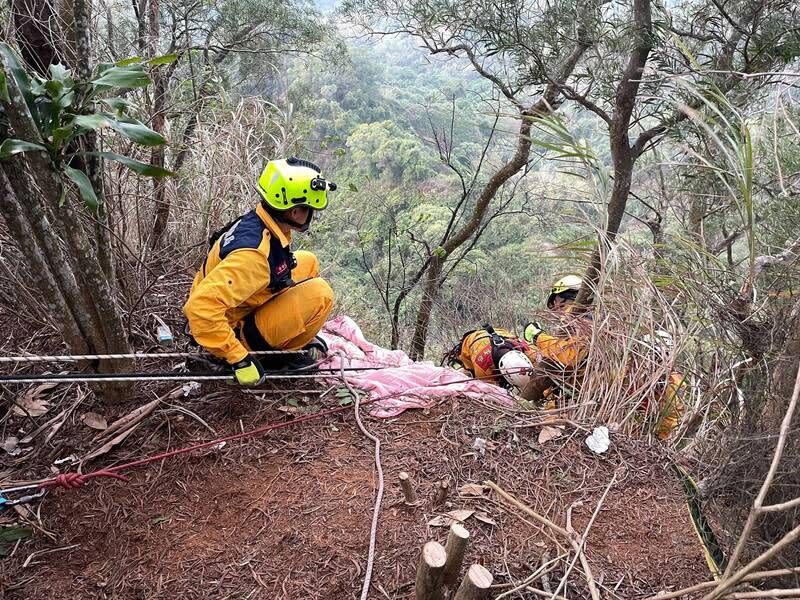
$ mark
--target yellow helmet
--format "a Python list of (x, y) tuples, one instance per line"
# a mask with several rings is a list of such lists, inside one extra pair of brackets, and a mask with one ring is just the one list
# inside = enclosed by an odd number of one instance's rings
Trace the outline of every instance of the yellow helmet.
[(327, 181), (320, 175), (320, 168), (312, 162), (293, 157), (283, 160), (272, 160), (267, 163), (258, 181), (258, 189), (267, 206), (278, 211), (285, 211), (297, 206), (305, 205), (314, 210), (323, 210), (327, 205), (327, 191), (334, 191), (337, 187), (335, 183)]
[(582, 277), (575, 275), (568, 275), (561, 278), (554, 283), (552, 287), (546, 303), (548, 308), (552, 308), (556, 296), (565, 296), (571, 299), (575, 298), (583, 283)]

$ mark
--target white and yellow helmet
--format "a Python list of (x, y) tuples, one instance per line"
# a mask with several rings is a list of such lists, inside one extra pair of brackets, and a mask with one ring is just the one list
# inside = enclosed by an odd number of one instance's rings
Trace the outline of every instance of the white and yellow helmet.
[(574, 292), (574, 294), (569, 294), (574, 298), (580, 289), (583, 283), (582, 277), (575, 275), (568, 275), (561, 278), (554, 283), (550, 291), (546, 304), (548, 308), (552, 308), (556, 296), (563, 295), (568, 292)]

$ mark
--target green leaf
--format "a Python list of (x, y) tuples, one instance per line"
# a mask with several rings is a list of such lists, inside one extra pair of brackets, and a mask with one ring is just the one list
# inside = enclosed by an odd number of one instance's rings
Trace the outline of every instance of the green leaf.
[(0, 70), (0, 101), (9, 102), (10, 98), (8, 94), (7, 82), (5, 72), (2, 70)]
[(108, 118), (100, 114), (92, 114), (88, 115), (79, 115), (74, 119), (74, 123), (78, 126), (87, 129), (93, 130), (110, 125)]
[(92, 81), (95, 87), (126, 88), (132, 88), (145, 87), (150, 83), (150, 79), (148, 75), (140, 66), (130, 67), (121, 67), (113, 66), (105, 71), (100, 77)]
[(132, 120), (120, 121), (109, 117), (108, 123), (111, 127), (131, 140), (136, 143), (147, 146), (156, 146), (164, 144), (166, 141), (163, 136), (138, 121)]
[(60, 83), (66, 83), (66, 81), (70, 75), (70, 71), (63, 65), (59, 63), (55, 64), (51, 64), (49, 69), (50, 71), (52, 81), (53, 80)]
[(53, 130), (52, 135), (52, 144), (55, 146), (60, 146), (64, 140), (68, 139), (72, 135), (75, 126), (74, 123), (69, 123), (71, 124)]
[(12, 155), (28, 151), (46, 150), (46, 148), (38, 144), (28, 142), (16, 139), (5, 139), (0, 146), (0, 160), (8, 159)]
[(123, 59), (114, 63), (115, 66), (121, 67), (132, 66), (130, 65), (140, 64), (143, 60), (141, 57), (136, 56)]
[(73, 103), (75, 99), (75, 92), (71, 89), (57, 98), (57, 105), (61, 108), (66, 108), (70, 107)]
[(148, 65), (153, 66), (163, 65), (170, 64), (174, 62), (178, 59), (178, 55), (176, 53), (172, 53), (152, 58), (146, 62)]
[(44, 88), (50, 97), (55, 99), (59, 97), (63, 91), (64, 85), (62, 82), (55, 80), (49, 80), (44, 83)]
[(92, 212), (96, 212), (98, 207), (98, 200), (92, 185), (86, 174), (81, 171), (65, 165), (64, 170), (65, 174), (78, 186), (81, 195), (86, 205)]
[(119, 117), (127, 110), (132, 107), (132, 103), (127, 100), (123, 98), (117, 97), (113, 97), (109, 98), (103, 99), (100, 101), (105, 104), (110, 108), (116, 112)]
[(352, 192), (358, 193), (358, 189), (356, 185), (352, 183), (348, 183), (348, 189)]
[(21, 64), (16, 55), (9, 45), (5, 43), (0, 43), (0, 57), (2, 57), (2, 61), (8, 69), (27, 104), (32, 109), (33, 100), (30, 88), (30, 79)]
[(158, 178), (176, 175), (172, 171), (145, 163), (136, 160), (125, 156), (109, 152), (100, 152), (96, 155), (118, 162), (122, 164), (141, 175)]
[(30, 537), (34, 534), (31, 528), (20, 526), (11, 526), (9, 527), (4, 527), (0, 528), (0, 542), (11, 542)]

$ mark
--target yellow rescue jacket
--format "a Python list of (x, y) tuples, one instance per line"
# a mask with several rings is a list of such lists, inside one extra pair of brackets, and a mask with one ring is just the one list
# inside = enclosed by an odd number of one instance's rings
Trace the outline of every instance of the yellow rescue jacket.
[(188, 319), (191, 332), (196, 341), (214, 355), (233, 364), (245, 358), (249, 351), (237, 337), (236, 332), (245, 317), (263, 305), (279, 291), (292, 285), (291, 273), (295, 260), (290, 250), (291, 234), (284, 234), (260, 203), (254, 210), (242, 216), (227, 227), (213, 243), (202, 267), (196, 275), (184, 311)]

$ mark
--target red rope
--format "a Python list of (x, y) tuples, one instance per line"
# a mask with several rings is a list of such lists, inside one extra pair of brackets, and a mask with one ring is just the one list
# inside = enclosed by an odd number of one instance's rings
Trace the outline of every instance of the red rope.
[[(66, 489), (76, 489), (82, 486), (92, 479), (100, 477), (108, 477), (127, 482), (128, 478), (119, 474), (120, 471), (124, 471), (147, 464), (217, 445), (224, 442), (228, 442), (255, 436), (277, 429), (321, 418), (329, 415), (351, 410), (351, 405), (347, 405), (292, 419), (294, 420), (277, 423), (271, 423), (253, 430), (227, 436), (170, 451), (163, 452), (134, 461), (84, 474), (74, 472), (66, 473), (38, 482), (39, 488), (43, 489), (60, 487)], [(363, 406), (384, 398), (375, 398), (359, 403)]]
[[(108, 477), (127, 482), (128, 478), (121, 476), (119, 472), (175, 456), (184, 454), (226, 442), (242, 439), (259, 435), (269, 431), (321, 418), (333, 414), (350, 410), (351, 406), (347, 405), (296, 418), (292, 420), (278, 423), (271, 423), (253, 430), (219, 438), (170, 451), (160, 453), (134, 461), (108, 468), (98, 470), (85, 474), (72, 472), (63, 474), (37, 482), (40, 489), (60, 487), (66, 489), (76, 489), (83, 486), (92, 479), (100, 477)], [(362, 407), (380, 400), (384, 400), (401, 395), (406, 392), (399, 392), (359, 402)], [(474, 378), (470, 377), (463, 380), (433, 384), (429, 387), (442, 387), (456, 383), (461, 383), (476, 379), (491, 379), (492, 375)]]

